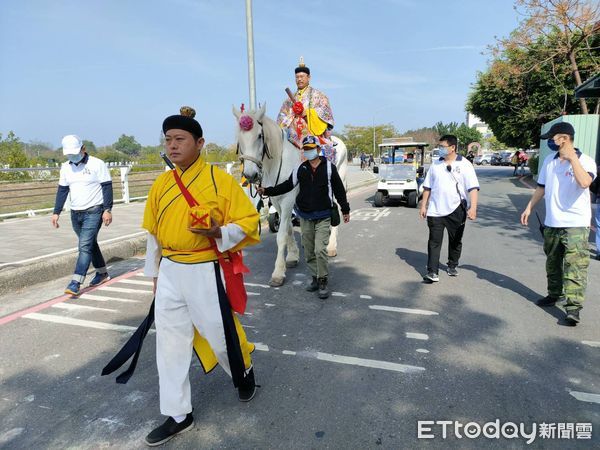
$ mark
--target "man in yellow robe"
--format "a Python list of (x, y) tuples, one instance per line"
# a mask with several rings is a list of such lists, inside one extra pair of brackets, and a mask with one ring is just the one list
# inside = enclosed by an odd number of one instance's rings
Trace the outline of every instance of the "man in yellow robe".
[(310, 135), (318, 137), (321, 154), (331, 162), (335, 163), (335, 154), (331, 134), (334, 124), (332, 110), (327, 96), (322, 92), (310, 86), (310, 70), (304, 63), (301, 57), (299, 65), (295, 70), (295, 78), (297, 89), (296, 93), (290, 98), (286, 99), (283, 103), (276, 122), (287, 131), (288, 140), (294, 144), (298, 149), (302, 149), (303, 139)]
[[(188, 373), (193, 351), (197, 353), (206, 372), (210, 371), (218, 364), (231, 376), (238, 391), (240, 402), (253, 399), (256, 389), (250, 353), (255, 347), (246, 341), (246, 337), (228, 300), (218, 260), (220, 254), (225, 256), (259, 242), (258, 227), (258, 213), (235, 179), (219, 169), (206, 163), (200, 154), (204, 143), (201, 126), (194, 118), (195, 112), (190, 108), (182, 108), (181, 114), (168, 117), (163, 123), (166, 150), (182, 183), (191, 196), (200, 205), (194, 209), (190, 208), (186, 195), (179, 186), (172, 170), (158, 176), (151, 188), (144, 213), (143, 226), (148, 232), (147, 251), (144, 274), (154, 278), (157, 367), (159, 374), (160, 400), (161, 413), (170, 417), (145, 437), (149, 446), (160, 445), (176, 435), (193, 427), (191, 396)], [(192, 212), (196, 214), (190, 222)]]

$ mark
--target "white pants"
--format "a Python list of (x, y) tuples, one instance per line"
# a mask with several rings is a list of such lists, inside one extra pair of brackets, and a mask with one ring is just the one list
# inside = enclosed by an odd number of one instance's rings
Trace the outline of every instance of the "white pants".
[(219, 302), (215, 274), (215, 267), (213, 263), (187, 264), (176, 263), (164, 258), (160, 264), (155, 303), (155, 320), (157, 335), (157, 344), (156, 348), (160, 393), (160, 409), (162, 414), (170, 416), (184, 415), (192, 411), (189, 372), (193, 350), (194, 326), (208, 342), (212, 348), (221, 367), (231, 376), (221, 312)]

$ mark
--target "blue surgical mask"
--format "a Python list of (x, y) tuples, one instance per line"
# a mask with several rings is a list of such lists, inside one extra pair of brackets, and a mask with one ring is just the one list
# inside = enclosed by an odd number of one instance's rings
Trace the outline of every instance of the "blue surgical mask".
[(439, 156), (443, 158), (447, 157), (449, 153), (448, 148), (446, 147), (440, 147), (439, 150)]
[(313, 160), (318, 157), (318, 153), (316, 149), (312, 149), (308, 150), (304, 150), (304, 156), (309, 160)]
[(553, 139), (549, 139), (547, 142), (547, 144), (548, 146), (551, 151), (558, 151), (560, 147), (558, 144), (557, 145)]
[(68, 160), (73, 163), (76, 164), (80, 162), (83, 158), (85, 156), (81, 153), (77, 153), (79, 154), (71, 155), (66, 155)]

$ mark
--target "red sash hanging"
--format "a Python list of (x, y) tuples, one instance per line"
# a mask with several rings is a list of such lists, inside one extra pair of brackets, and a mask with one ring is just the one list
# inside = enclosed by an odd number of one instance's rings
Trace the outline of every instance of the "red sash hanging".
[[(243, 263), (242, 251), (221, 253), (218, 249), (214, 238), (208, 238), (212, 248), (215, 252), (224, 275), (226, 291), (232, 309), (240, 314), (244, 314), (247, 302), (247, 295), (244, 283), (243, 274), (251, 272)], [(172, 171), (177, 184), (188, 205), (192, 208), (200, 205), (194, 198), (183, 183), (175, 168)]]

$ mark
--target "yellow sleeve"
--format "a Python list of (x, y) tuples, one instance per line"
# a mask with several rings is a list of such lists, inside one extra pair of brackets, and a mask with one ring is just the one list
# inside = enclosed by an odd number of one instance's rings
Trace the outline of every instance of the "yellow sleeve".
[(230, 177), (230, 192), (226, 215), (225, 223), (235, 223), (242, 229), (246, 236), (240, 243), (231, 250), (237, 251), (245, 247), (259, 243), (260, 239), (258, 225), (260, 216), (257, 210), (239, 184), (233, 177)]
[(157, 192), (158, 190), (159, 178), (153, 184), (150, 189), (146, 203), (143, 217), (142, 228), (146, 229), (150, 233), (156, 236), (157, 234), (158, 223), (157, 222), (158, 200)]
[(318, 115), (316, 110), (313, 108), (309, 108), (308, 113), (308, 125), (309, 131), (312, 135), (317, 136), (321, 136), (327, 129), (327, 123), (322, 120)]

